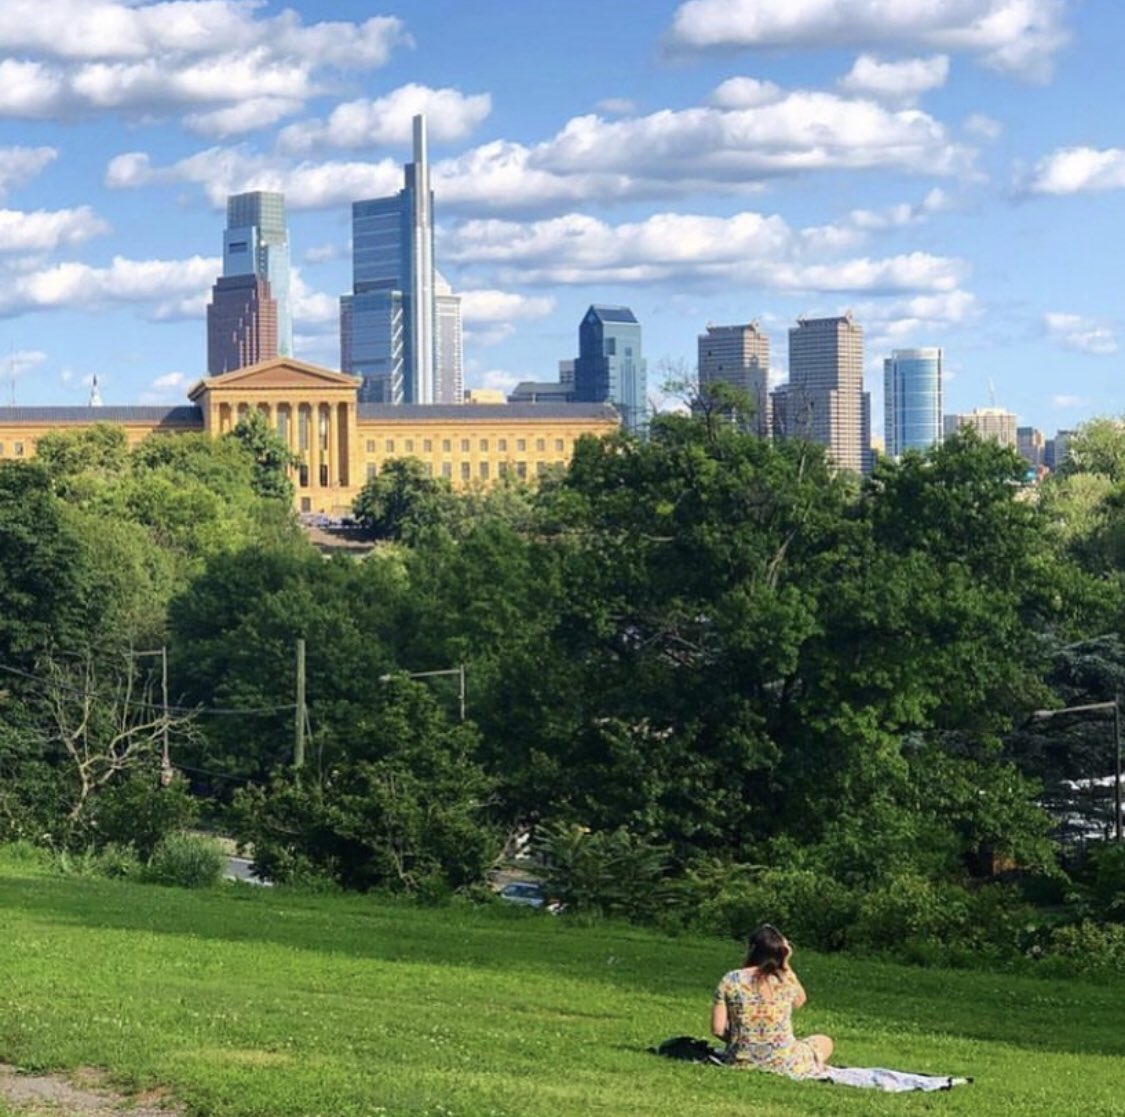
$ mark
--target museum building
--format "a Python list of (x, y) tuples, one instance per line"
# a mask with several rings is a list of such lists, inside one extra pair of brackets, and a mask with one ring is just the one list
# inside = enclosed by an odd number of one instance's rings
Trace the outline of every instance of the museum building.
[(78, 429), (105, 422), (122, 428), (131, 447), (152, 435), (203, 432), (216, 436), (229, 433), (247, 412), (260, 410), (301, 462), (293, 472), (297, 511), (346, 515), (364, 483), (393, 458), (414, 457), (458, 489), (474, 483), (488, 485), (507, 474), (530, 480), (568, 464), (576, 441), (583, 435), (603, 436), (620, 429), (620, 416), (611, 404), (565, 403), (427, 405), (359, 403), (360, 378), (283, 357), (198, 381), (187, 393), (191, 405), (168, 407), (138, 406), (86, 406), (0, 407), (0, 460), (31, 459), (39, 438), (51, 431)]

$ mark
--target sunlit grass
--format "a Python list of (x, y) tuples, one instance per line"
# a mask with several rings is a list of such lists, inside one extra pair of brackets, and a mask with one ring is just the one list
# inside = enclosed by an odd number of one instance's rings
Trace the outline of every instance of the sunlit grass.
[(100, 1066), (127, 1091), (164, 1085), (193, 1112), (214, 1117), (356, 1117), (376, 1114), (491, 1115), (756, 1115), (930, 1113), (1081, 1115), (1125, 1114), (1123, 982), (1098, 984), (921, 969), (803, 954), (796, 961), (811, 998), (799, 1028), (836, 1035), (839, 1062), (976, 1076), (976, 1085), (947, 1094), (896, 1096), (665, 1062), (646, 1053), (645, 1047), (671, 1034), (705, 1034), (710, 993), (719, 975), (737, 961), (737, 945), (691, 938), (670, 939), (622, 927), (584, 927), (521, 909), (419, 909), (363, 897), (310, 897), (247, 888), (201, 893), (59, 877), (0, 855), (0, 1059), (34, 1070)]

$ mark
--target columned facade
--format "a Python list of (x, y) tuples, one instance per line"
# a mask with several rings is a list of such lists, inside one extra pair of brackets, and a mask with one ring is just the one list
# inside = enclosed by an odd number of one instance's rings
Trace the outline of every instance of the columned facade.
[(542, 402), (533, 404), (383, 405), (359, 401), (360, 378), (286, 358), (277, 359), (201, 380), (188, 392), (192, 407), (0, 407), (0, 459), (33, 459), (38, 439), (49, 431), (87, 428), (106, 423), (121, 426), (131, 447), (150, 437), (196, 432), (218, 437), (230, 434), (242, 418), (256, 411), (262, 415), (298, 459), (291, 474), (297, 511), (346, 516), (365, 483), (395, 458), (416, 458), (431, 476), (446, 479), (453, 488), (486, 487), (506, 476), (529, 482), (566, 468), (580, 437), (609, 435), (620, 427), (620, 415), (609, 403)]
[(352, 479), (357, 473), (350, 454), (357, 441), (355, 434), (357, 415), (356, 395), (361, 379), (289, 359), (279, 359), (200, 381), (189, 392), (189, 398), (201, 409), (204, 431), (216, 435), (227, 434), (250, 409), (259, 410), (300, 461), (293, 475), (299, 506), (313, 510), (346, 507), (354, 497)]

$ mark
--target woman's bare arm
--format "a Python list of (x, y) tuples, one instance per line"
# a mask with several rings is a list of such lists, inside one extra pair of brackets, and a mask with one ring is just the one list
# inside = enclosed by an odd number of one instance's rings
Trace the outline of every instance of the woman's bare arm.
[(801, 1007), (807, 1002), (807, 995), (802, 985), (795, 972), (787, 965), (786, 970), (789, 980), (796, 987), (796, 995), (794, 1001), (794, 1007)]
[(711, 1018), (711, 1030), (714, 1035), (725, 1042), (728, 1038), (728, 1018), (726, 1004), (722, 1001), (718, 1001), (713, 1006)]

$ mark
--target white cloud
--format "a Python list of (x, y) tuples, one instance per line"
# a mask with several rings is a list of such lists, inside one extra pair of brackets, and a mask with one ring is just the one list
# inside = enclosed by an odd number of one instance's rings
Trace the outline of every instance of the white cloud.
[(79, 244), (109, 231), (109, 224), (97, 216), (89, 206), (83, 206), (75, 209), (26, 212), (0, 209), (0, 254), (51, 251), (61, 246)]
[(56, 158), (58, 153), (56, 149), (48, 147), (31, 148), (18, 146), (0, 148), (0, 197), (6, 196), (10, 190), (22, 186), (33, 179)]
[(471, 386), (501, 391), (508, 395), (521, 380), (529, 379), (529, 376), (521, 376), (506, 370), (498, 369), (490, 369), (470, 377), (474, 382)]
[(595, 105), (596, 110), (601, 113), (618, 116), (634, 114), (637, 106), (632, 100), (616, 97), (610, 97), (601, 100)]
[(1068, 39), (1062, 24), (1065, 5), (1061, 0), (787, 0), (783, 3), (764, 3), (760, 0), (686, 0), (675, 13), (669, 39), (675, 48), (690, 50), (844, 46), (884, 44), (972, 54), (994, 70), (1026, 78), (1043, 79), (1050, 75), (1053, 55)]
[(153, 303), (155, 314), (163, 301), (208, 290), (222, 263), (217, 258), (195, 257), (179, 260), (132, 260), (116, 256), (109, 267), (99, 268), (76, 262), (66, 262), (18, 275), (9, 275), (0, 287), (0, 314), (8, 316), (30, 311), (65, 307), (69, 309), (92, 309), (115, 303)]
[(1066, 409), (1084, 406), (1089, 402), (1088, 398), (1075, 395), (1065, 394), (1059, 394), (1051, 396), (1051, 403), (1053, 407)]
[(305, 250), (303, 257), (306, 263), (317, 264), (332, 262), (347, 257), (347, 251), (346, 247), (339, 243), (326, 243), (319, 245), (314, 245)]
[(1049, 312), (1044, 315), (1044, 325), (1048, 339), (1065, 348), (1097, 355), (1109, 355), (1115, 353), (1118, 347), (1115, 335), (1111, 328), (1076, 314), (1057, 312)]
[[(700, 191), (747, 194), (773, 177), (834, 170), (888, 169), (933, 176), (958, 174), (970, 168), (974, 151), (952, 141), (941, 123), (920, 110), (892, 111), (873, 102), (808, 91), (770, 93), (764, 86), (723, 84), (715, 96), (727, 102), (758, 98), (758, 104), (736, 109), (705, 107), (663, 111), (636, 118), (608, 121), (594, 115), (573, 118), (550, 140), (531, 146), (497, 139), (433, 165), (431, 182), (443, 210), (522, 212), (562, 209), (593, 201), (672, 198)], [(210, 148), (164, 168), (154, 167), (145, 153), (125, 153), (110, 160), (105, 181), (110, 187), (136, 187), (155, 181), (200, 183), (216, 207), (231, 193), (254, 189), (282, 190), (291, 209), (323, 207), (396, 192), (401, 186), (401, 165), (387, 158), (377, 163), (306, 161), (293, 168), (281, 155), (262, 155), (239, 146)], [(291, 144), (300, 133), (286, 130)]]
[(28, 372), (44, 364), (47, 359), (47, 354), (40, 350), (15, 350), (0, 356), (0, 372), (4, 378), (18, 378)]
[(532, 151), (532, 165), (555, 173), (602, 171), (655, 179), (682, 178), (689, 167), (691, 178), (719, 182), (821, 169), (884, 167), (933, 174), (948, 174), (964, 168), (969, 154), (951, 142), (940, 122), (918, 110), (893, 112), (868, 101), (847, 99), (825, 92), (796, 90), (778, 99), (746, 108), (726, 111), (714, 108), (666, 110), (632, 120), (607, 122), (596, 116), (573, 117), (556, 137)]
[(337, 297), (323, 293), (313, 291), (305, 281), (299, 269), (293, 268), (291, 272), (290, 288), (291, 304), (294, 320), (303, 328), (320, 325), (331, 325), (335, 327), (339, 319), (339, 302)]
[(434, 89), (411, 82), (380, 98), (355, 100), (337, 105), (326, 121), (312, 121), (293, 124), (282, 130), (278, 138), (279, 151), (301, 153), (323, 147), (358, 148), (391, 143), (408, 143), (412, 136), (412, 120), (415, 115), (425, 114), (429, 139), (440, 141), (456, 141), (466, 138), (491, 112), (491, 97), (487, 94), (466, 95), (452, 88)]
[(201, 184), (211, 204), (224, 209), (228, 195), (251, 190), (283, 191), (289, 211), (347, 205), (357, 199), (383, 196), (399, 191), (402, 183), (402, 167), (390, 158), (374, 163), (329, 161), (322, 163), (303, 162), (295, 166), (251, 152), (243, 147), (215, 147), (197, 153), (166, 167), (155, 167), (147, 154), (139, 152), (126, 153), (115, 157), (108, 163), (104, 180), (106, 187), (119, 189), (144, 187), (153, 183), (189, 182)]
[(1087, 147), (1073, 147), (1055, 151), (1038, 162), (1028, 188), (1032, 193), (1060, 195), (1125, 188), (1125, 148), (1096, 149)]
[(186, 379), (185, 375), (180, 372), (170, 372), (154, 379), (151, 383), (151, 387), (159, 392), (169, 392), (179, 387), (185, 383)]
[(949, 329), (972, 321), (979, 316), (980, 310), (976, 296), (957, 287), (945, 291), (926, 293), (859, 304), (854, 308), (857, 318), (868, 329), (868, 350), (879, 362), (890, 348), (905, 347), (909, 343), (921, 345), (938, 345)]
[(470, 289), (461, 292), (463, 321), (465, 325), (465, 341), (480, 346), (496, 345), (514, 335), (517, 321), (541, 319), (552, 313), (555, 307), (555, 298), (548, 296), (532, 296), (492, 289)]
[(256, 18), (265, 6), (255, 0), (166, 0), (154, 3), (143, 0), (51, 0), (50, 5), (33, 0), (7, 0), (0, 8), (0, 50), (28, 53), (66, 60), (143, 59), (164, 54), (193, 56), (234, 50), (247, 51), (264, 44), (280, 55), (306, 55), (321, 64), (353, 68), (373, 68), (385, 64), (395, 46), (411, 44), (401, 20), (391, 17), (374, 17), (361, 24), (346, 22), (322, 22), (306, 26), (291, 8), (272, 18)]
[(966, 117), (963, 123), (963, 127), (966, 133), (977, 138), (990, 141), (998, 138), (1003, 132), (1002, 124), (993, 118), (983, 113), (975, 112)]
[(442, 238), (442, 258), (494, 270), (499, 282), (557, 284), (690, 282), (725, 285), (734, 282), (787, 291), (945, 292), (954, 290), (967, 269), (961, 261), (917, 251), (881, 259), (863, 257), (825, 262), (825, 248), (832, 240), (823, 227), (812, 231), (792, 229), (781, 217), (745, 212), (729, 218), (673, 213), (656, 214), (643, 221), (613, 226), (581, 213), (527, 224), (497, 220), (470, 220)]
[(302, 105), (302, 101), (276, 96), (249, 97), (237, 104), (208, 112), (190, 113), (184, 118), (184, 125), (190, 130), (198, 134), (222, 139), (269, 127), (281, 119), (298, 111)]
[(850, 95), (869, 96), (898, 105), (913, 105), (923, 93), (944, 86), (949, 70), (949, 58), (944, 54), (895, 62), (883, 62), (873, 55), (864, 53), (858, 57), (851, 70), (839, 83), (841, 90)]
[(337, 21), (304, 25), (292, 9), (264, 19), (258, 0), (170, 0), (151, 4), (138, 0), (54, 0), (49, 4), (9, 0), (0, 6), (0, 50), (34, 56), (0, 60), (0, 116), (27, 119), (69, 118), (116, 111), (140, 119), (188, 110), (187, 126), (208, 135), (227, 136), (264, 126), (300, 109), (308, 98), (326, 90), (320, 75), (327, 71), (383, 66), (396, 46), (411, 45), (401, 20), (381, 16), (359, 23)]
[(479, 324), (543, 318), (552, 313), (555, 307), (555, 298), (547, 296), (530, 296), (493, 289), (470, 289), (460, 292), (463, 321), (467, 324)]
[(725, 109), (741, 109), (754, 108), (780, 100), (783, 95), (782, 90), (775, 83), (743, 76), (738, 76), (726, 80), (712, 92), (710, 102), (717, 107)]
[(931, 215), (948, 209), (950, 204), (947, 194), (939, 188), (933, 188), (920, 203), (901, 203), (879, 211), (863, 210), (853, 210), (849, 215), (850, 221), (859, 229), (875, 231), (891, 228), (899, 228), (919, 223)]

